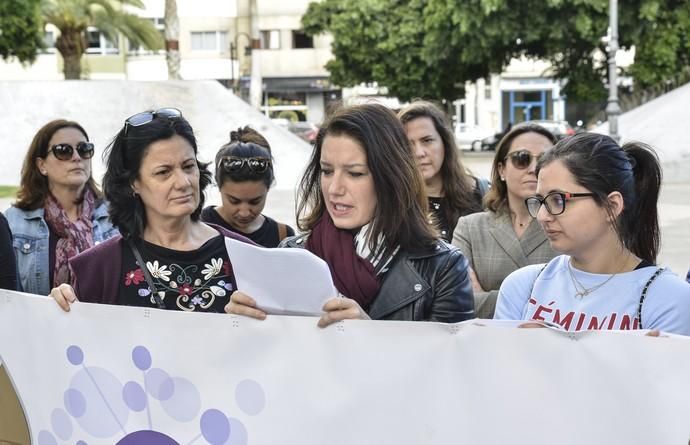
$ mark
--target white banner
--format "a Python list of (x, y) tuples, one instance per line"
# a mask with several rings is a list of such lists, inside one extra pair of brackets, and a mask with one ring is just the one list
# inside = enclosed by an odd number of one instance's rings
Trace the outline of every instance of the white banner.
[(222, 314), (200, 314), (76, 303), (69, 314), (61, 311), (49, 298), (2, 291), (0, 295), (0, 354), (24, 408), (33, 444), (125, 445), (190, 444), (396, 444), (687, 444), (690, 437), (690, 339), (682, 337), (651, 338), (636, 333), (600, 332), (569, 334), (547, 329), (515, 329), (478, 321), (454, 325), (430, 323), (351, 321), (319, 330), (313, 317), (270, 316), (264, 322)]

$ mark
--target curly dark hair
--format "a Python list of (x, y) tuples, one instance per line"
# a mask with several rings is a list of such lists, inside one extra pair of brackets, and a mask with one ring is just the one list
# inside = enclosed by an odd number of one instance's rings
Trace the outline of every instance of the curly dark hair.
[[(104, 154), (107, 166), (103, 181), (104, 194), (109, 203), (109, 214), (113, 225), (119, 229), (123, 237), (128, 238), (133, 237), (140, 238), (147, 224), (144, 205), (140, 198), (133, 193), (132, 185), (138, 177), (141, 165), (150, 145), (157, 141), (171, 138), (176, 135), (183, 137), (193, 148), (195, 156), (198, 152), (197, 143), (191, 126), (184, 117), (169, 117), (154, 114), (152, 121), (141, 126), (129, 126), (125, 124), (112, 141)], [(205, 201), (204, 189), (212, 183), (212, 174), (208, 169), (208, 163), (203, 163), (197, 159), (197, 163), (200, 173), (199, 184), (200, 204), (190, 217), (194, 221), (198, 221)]]

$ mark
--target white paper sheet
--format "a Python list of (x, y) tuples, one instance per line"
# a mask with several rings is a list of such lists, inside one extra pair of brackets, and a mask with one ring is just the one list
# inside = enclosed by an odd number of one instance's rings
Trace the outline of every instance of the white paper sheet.
[(328, 265), (322, 259), (303, 249), (291, 249), (287, 248), (271, 249), (252, 245), (226, 238), (226, 244), (239, 290), (250, 296), (256, 301), (259, 308), (270, 314), (305, 315), (321, 315), (324, 303), (329, 299), (338, 295), (332, 279)]

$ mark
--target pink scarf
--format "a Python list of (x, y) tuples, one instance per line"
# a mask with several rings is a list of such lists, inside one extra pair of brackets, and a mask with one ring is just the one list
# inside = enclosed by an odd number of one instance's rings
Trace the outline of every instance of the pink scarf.
[(313, 228), (308, 239), (306, 249), (323, 259), (329, 266), (336, 288), (345, 296), (356, 300), (363, 309), (367, 310), (378, 293), (380, 285), (372, 264), (366, 259), (359, 256), (355, 249), (353, 234), (346, 230), (338, 229), (334, 224), (329, 214), (326, 211)]
[(55, 263), (53, 273), (53, 288), (63, 283), (70, 283), (70, 274), (68, 260), (77, 254), (93, 246), (93, 231), (92, 214), (95, 207), (95, 199), (91, 190), (87, 188), (84, 193), (83, 201), (81, 205), (81, 213), (75, 222), (70, 221), (63, 208), (53, 195), (49, 194), (44, 205), (45, 211), (45, 220), (58, 237), (55, 253)]

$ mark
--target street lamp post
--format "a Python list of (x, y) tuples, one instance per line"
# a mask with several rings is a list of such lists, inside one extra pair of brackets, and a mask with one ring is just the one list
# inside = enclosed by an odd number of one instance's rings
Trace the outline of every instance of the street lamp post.
[(620, 136), (618, 130), (618, 117), (621, 113), (618, 99), (617, 76), (616, 55), (618, 48), (618, 13), (617, 0), (609, 0), (609, 20), (610, 18), (608, 41), (608, 60), (609, 82), (609, 92), (608, 101), (606, 109), (607, 118), (609, 125), (609, 134), (616, 142), (620, 142)]
[[(238, 32), (234, 38), (234, 42), (230, 42), (230, 50), (231, 72), (231, 83), (234, 89), (236, 89), (235, 81), (234, 68), (234, 60), (237, 58), (239, 64), (239, 60), (237, 51), (239, 47), (238, 44), (238, 40), (240, 36), (245, 36), (249, 44), (244, 47), (244, 55), (247, 56), (251, 55), (252, 49), (251, 45), (252, 41), (251, 37), (247, 33), (243, 32)], [(238, 82), (239, 80), (239, 71), (238, 73)]]

